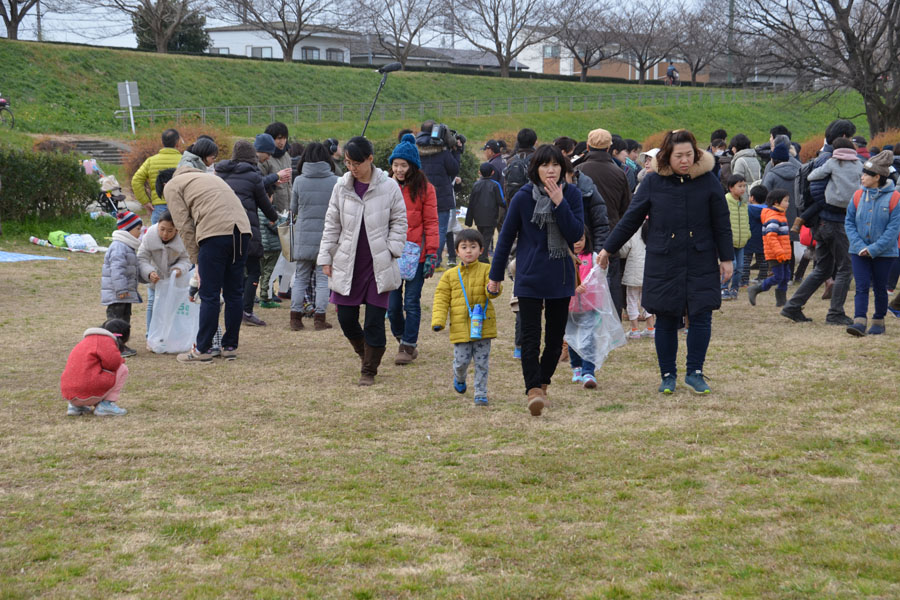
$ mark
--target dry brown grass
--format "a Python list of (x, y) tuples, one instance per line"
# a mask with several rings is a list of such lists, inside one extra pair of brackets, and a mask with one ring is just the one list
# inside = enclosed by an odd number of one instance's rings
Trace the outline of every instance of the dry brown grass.
[[(186, 366), (142, 350), (144, 311), (137, 307), (133, 319), (138, 356), (128, 360), (132, 374), (120, 403), (130, 411), (126, 418), (67, 418), (57, 385), (67, 354), (84, 330), (105, 318), (99, 299), (100, 256), (75, 255), (66, 261), (0, 264), (0, 404), (6, 416), (0, 430), (0, 597), (243, 598), (576, 598), (847, 598), (900, 596), (900, 533), (897, 528), (900, 445), (896, 383), (898, 327), (890, 321), (888, 335), (857, 340), (824, 323), (825, 303), (814, 299), (807, 311), (817, 322), (798, 326), (778, 316), (769, 293), (752, 309), (743, 296), (717, 312), (707, 368), (715, 394), (693, 397), (681, 386), (674, 397), (660, 397), (652, 342), (641, 340), (615, 352), (598, 373), (599, 389), (591, 394), (568, 383), (569, 369), (561, 364), (551, 390), (552, 406), (541, 419), (527, 416), (519, 364), (512, 356), (512, 321), (506, 289), (498, 305), (500, 335), (492, 351), (489, 409), (478, 409), (450, 388), (451, 349), (446, 334), (428, 331), (435, 278), (424, 287), (420, 359), (404, 369), (385, 361), (373, 388), (357, 388), (358, 361), (338, 331), (290, 333), (287, 309), (260, 310), (270, 327), (242, 330), (239, 361)], [(54, 251), (3, 241), (0, 248), (37, 253)]]

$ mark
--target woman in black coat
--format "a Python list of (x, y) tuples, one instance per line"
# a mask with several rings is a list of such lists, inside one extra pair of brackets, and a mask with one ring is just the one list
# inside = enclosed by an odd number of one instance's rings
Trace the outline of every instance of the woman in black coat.
[(642, 304), (647, 311), (657, 316), (655, 341), (662, 381), (658, 391), (669, 394), (675, 391), (678, 336), (677, 331), (685, 314), (689, 320), (686, 384), (695, 392), (705, 394), (711, 392), (703, 375), (703, 366), (710, 338), (712, 311), (721, 305), (721, 282), (731, 279), (733, 266), (732, 235), (728, 210), (721, 184), (712, 172), (715, 160), (711, 154), (699, 150), (694, 135), (686, 130), (668, 132), (655, 159), (656, 170), (645, 177), (625, 214), (608, 238), (599, 256), (599, 265), (605, 269), (610, 255), (615, 255), (649, 217), (642, 295)]
[(246, 272), (243, 301), (243, 320), (247, 325), (265, 326), (266, 323), (253, 314), (254, 302), (257, 292), (261, 270), (260, 259), (263, 255), (258, 208), (273, 223), (279, 218), (266, 193), (262, 176), (257, 165), (257, 154), (252, 144), (240, 139), (234, 146), (231, 159), (221, 161), (215, 164), (215, 173), (227, 183), (241, 201), (250, 222), (252, 235), (247, 255)]

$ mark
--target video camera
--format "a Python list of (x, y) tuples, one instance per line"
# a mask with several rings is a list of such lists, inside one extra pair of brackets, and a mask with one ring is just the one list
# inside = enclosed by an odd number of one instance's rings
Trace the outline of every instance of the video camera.
[(459, 146), (464, 147), (467, 140), (465, 136), (449, 128), (445, 124), (439, 123), (435, 123), (432, 127), (428, 140), (428, 145), (433, 146), (444, 146), (451, 150), (455, 149)]

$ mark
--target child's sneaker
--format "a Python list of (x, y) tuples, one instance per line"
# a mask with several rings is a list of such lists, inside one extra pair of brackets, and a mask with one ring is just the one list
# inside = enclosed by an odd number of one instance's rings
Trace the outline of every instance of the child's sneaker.
[(476, 396), (474, 399), (474, 404), (477, 406), (488, 406), (488, 401), (487, 397), (481, 396)]
[(137, 354), (137, 351), (127, 346), (124, 346), (120, 354), (122, 358), (126, 358), (134, 356)]
[[(517, 348), (514, 348), (513, 358), (516, 359), (521, 359), (521, 348), (519, 347), (515, 347)], [(894, 315), (896, 316), (900, 316), (900, 315)]]
[(632, 329), (626, 336), (630, 339), (640, 339), (641, 337), (641, 333), (640, 331), (636, 329)]
[(243, 323), (250, 326), (266, 326), (266, 322), (261, 319), (252, 313), (244, 312), (243, 315)]
[(454, 376), (453, 387), (457, 393), (462, 394), (466, 392), (467, 386), (465, 381), (457, 381)]
[(667, 373), (662, 376), (662, 381), (658, 389), (659, 392), (664, 394), (669, 395), (674, 393), (676, 388), (676, 378), (675, 374), (671, 373)]
[(580, 383), (583, 381), (582, 376), (582, 369), (579, 367), (574, 367), (573, 370), (572, 383)]
[(92, 413), (92, 407), (84, 406), (75, 406), (69, 401), (67, 411), (67, 416), (78, 416), (90, 414)]
[(655, 328), (648, 328), (641, 332), (641, 336), (653, 339), (655, 338)]
[(214, 346), (210, 348), (209, 354), (214, 358), (221, 357), (222, 355), (222, 349), (223, 348)]
[(121, 416), (127, 414), (127, 410), (117, 406), (115, 402), (105, 400), (98, 403), (93, 412), (97, 416)]
[(188, 363), (194, 362), (201, 363), (207, 363), (211, 362), (213, 358), (211, 353), (200, 353), (196, 348), (194, 344), (189, 352), (177, 354), (177, 362)]
[(585, 374), (582, 378), (583, 384), (584, 389), (595, 389), (597, 386), (597, 382), (593, 374)]
[(261, 308), (270, 309), (278, 308), (279, 304), (271, 300), (264, 300), (260, 302), (260, 306)]
[(228, 346), (222, 348), (219, 355), (226, 360), (231, 361), (236, 360), (238, 356), (236, 351), (236, 347)]
[(711, 393), (711, 389), (707, 384), (705, 380), (706, 378), (700, 370), (696, 370), (692, 373), (690, 373), (685, 376), (685, 382), (691, 389), (694, 393), (701, 394), (707, 394)]

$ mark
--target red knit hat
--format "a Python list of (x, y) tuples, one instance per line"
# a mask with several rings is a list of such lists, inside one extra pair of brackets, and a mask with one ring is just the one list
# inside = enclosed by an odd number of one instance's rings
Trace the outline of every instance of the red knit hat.
[(117, 230), (129, 231), (135, 227), (139, 227), (143, 225), (142, 220), (138, 215), (131, 211), (123, 211), (118, 213), (117, 218)]

